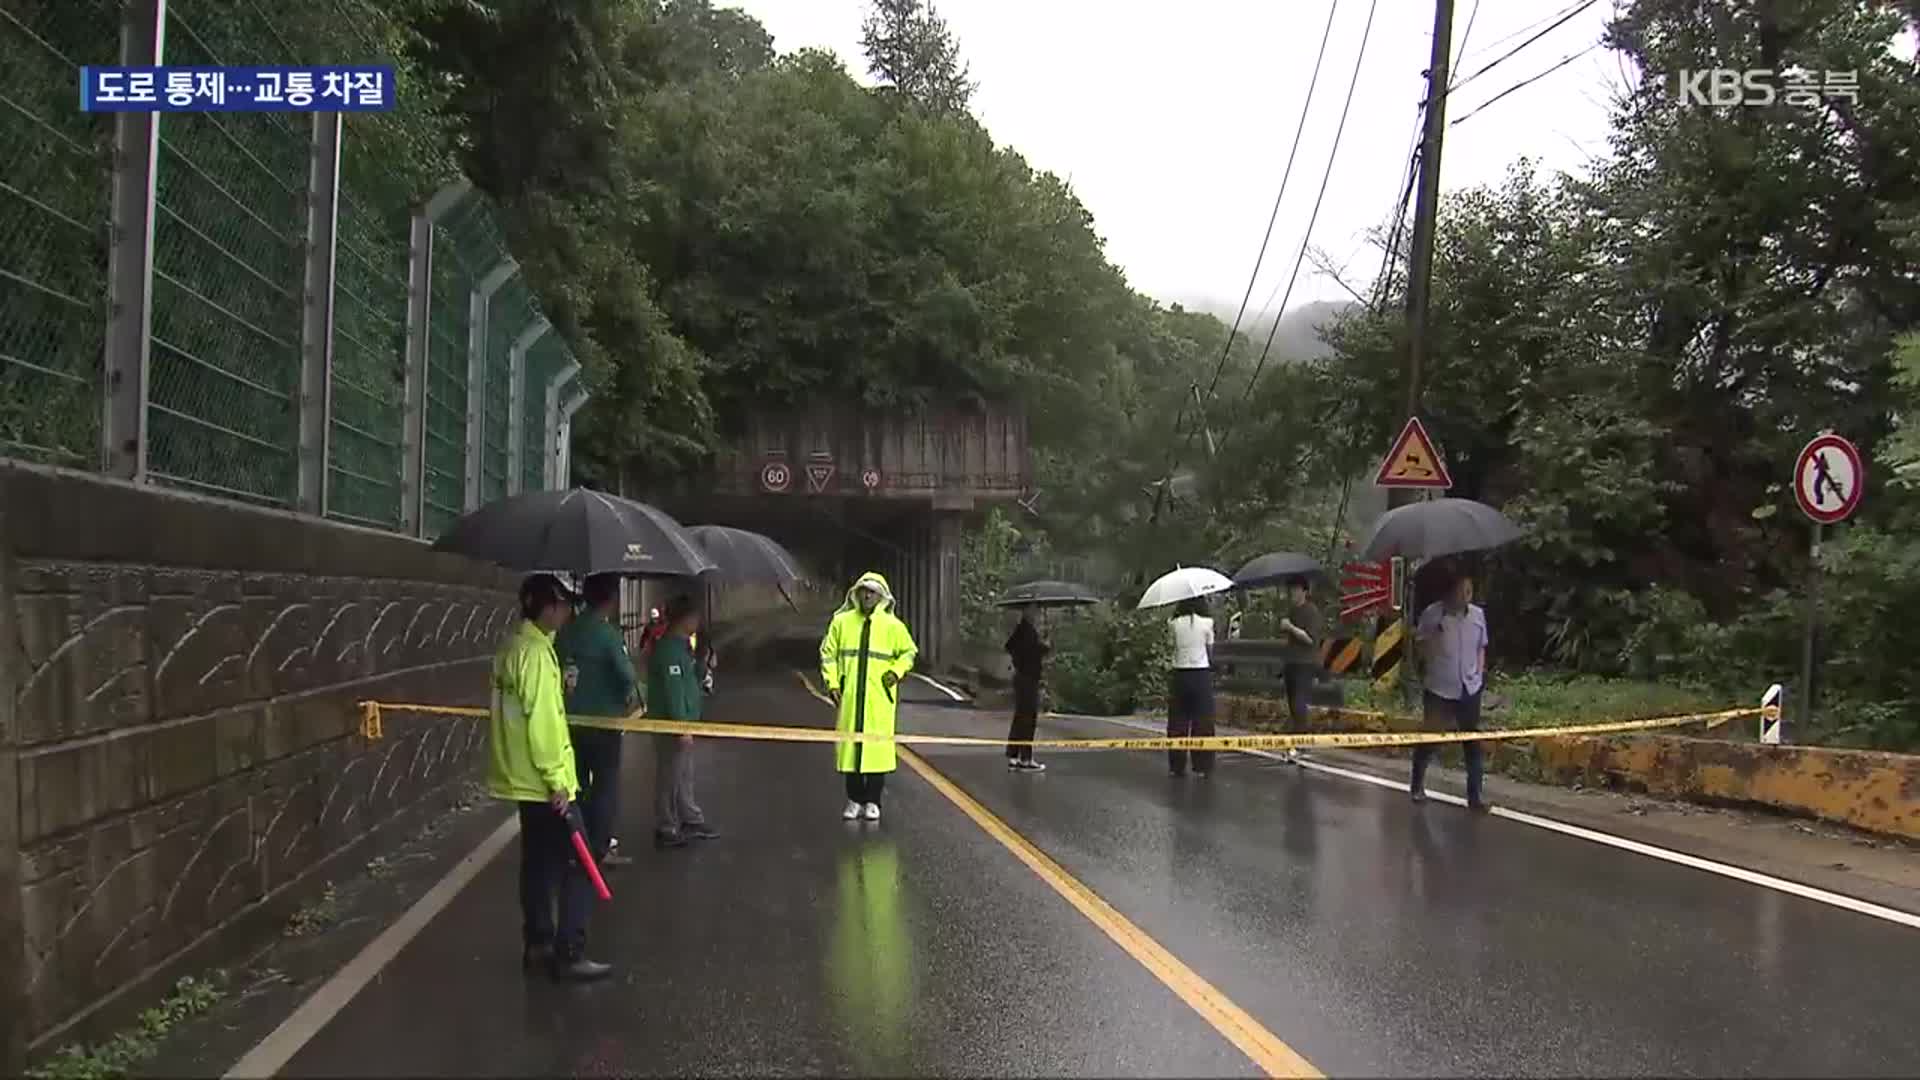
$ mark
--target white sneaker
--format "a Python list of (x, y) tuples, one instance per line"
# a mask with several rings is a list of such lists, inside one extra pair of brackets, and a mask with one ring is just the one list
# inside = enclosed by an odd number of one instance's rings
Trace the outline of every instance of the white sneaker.
[(1043, 763), (1031, 760), (1021, 760), (1015, 768), (1019, 771), (1036, 772), (1046, 771), (1047, 766)]
[(848, 801), (843, 811), (843, 819), (849, 821), (855, 820), (859, 817), (862, 807), (858, 802)]
[(881, 808), (879, 804), (875, 803), (867, 803), (864, 809), (864, 816), (867, 821), (876, 821), (880, 820), (881, 814)]

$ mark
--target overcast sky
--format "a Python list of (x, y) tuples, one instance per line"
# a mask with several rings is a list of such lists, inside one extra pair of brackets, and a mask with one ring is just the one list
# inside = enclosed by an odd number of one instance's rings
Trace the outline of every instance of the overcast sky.
[[(1184, 0), (1176, 5), (1133, 0), (942, 0), (937, 8), (956, 33), (979, 86), (974, 110), (998, 142), (1016, 147), (1034, 166), (1066, 176), (1093, 214), (1108, 251), (1138, 290), (1162, 298), (1239, 305), (1281, 180), (1332, 0)], [(1442, 185), (1448, 189), (1499, 181), (1513, 160), (1530, 155), (1548, 170), (1576, 171), (1606, 148), (1608, 102), (1624, 77), (1616, 57), (1596, 44), (1614, 4), (1601, 0), (1482, 76), (1458, 83), (1574, 6), (1573, 0), (1457, 0), (1454, 31), (1456, 88), (1448, 107), (1450, 125), (1504, 90), (1586, 50), (1584, 55), (1446, 131)], [(1312, 240), (1363, 293), (1381, 259), (1365, 233), (1391, 215), (1410, 148), (1430, 45), (1433, 8), (1429, 0), (1378, 0), (1359, 80)], [(1367, 0), (1340, 0), (1310, 114), (1250, 313), (1284, 289), (1306, 230), (1369, 14)], [(780, 52), (822, 46), (839, 54), (855, 76), (869, 82), (858, 44), (866, 0), (733, 0), (768, 27)], [(1307, 264), (1287, 306), (1348, 297), (1339, 285)]]

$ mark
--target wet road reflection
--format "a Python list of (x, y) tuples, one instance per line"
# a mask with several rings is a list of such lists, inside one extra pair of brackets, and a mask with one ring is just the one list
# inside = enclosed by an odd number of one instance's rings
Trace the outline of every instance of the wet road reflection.
[[(1920, 1033), (1887, 998), (1920, 966), (1920, 932), (1828, 906), (1440, 803), (1415, 806), (1400, 792), (1243, 756), (1225, 758), (1207, 790), (1175, 784), (1145, 754), (1062, 754), (1022, 792), (984, 761), (937, 748), (926, 755), (940, 769), (1329, 1075), (1920, 1075)], [(978, 735), (992, 724), (946, 710), (907, 716), (904, 729)], [(1049, 721), (1050, 734), (1087, 738), (1114, 734), (1099, 721)]]
[(899, 858), (894, 841), (887, 836), (868, 836), (839, 853), (833, 923), (826, 960), (827, 993), (851, 1056), (862, 1074), (899, 1074), (910, 1060), (911, 1033), (907, 1022), (914, 1000), (914, 954), (906, 923), (902, 920)]

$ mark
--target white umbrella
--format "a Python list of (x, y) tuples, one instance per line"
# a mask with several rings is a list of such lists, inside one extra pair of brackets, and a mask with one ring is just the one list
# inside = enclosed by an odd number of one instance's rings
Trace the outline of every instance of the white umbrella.
[(1224, 575), (1204, 567), (1179, 568), (1163, 576), (1150, 585), (1137, 606), (1141, 610), (1171, 605), (1190, 599), (1222, 593), (1234, 589), (1234, 582)]

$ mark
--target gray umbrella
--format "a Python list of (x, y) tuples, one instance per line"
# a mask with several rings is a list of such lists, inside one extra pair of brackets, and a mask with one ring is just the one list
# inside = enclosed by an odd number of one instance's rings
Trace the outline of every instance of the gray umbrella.
[(672, 517), (649, 505), (597, 491), (578, 489), (532, 492), (497, 500), (459, 519), (432, 547), (525, 572), (617, 573), (654, 577), (694, 576), (714, 569), (713, 561)]
[(1322, 573), (1322, 565), (1310, 556), (1294, 552), (1274, 552), (1252, 559), (1234, 575), (1235, 586), (1242, 589), (1254, 589), (1272, 585), (1294, 577), (1309, 576)]
[(1101, 597), (1089, 588), (1073, 583), (1057, 581), (1035, 581), (1012, 586), (1003, 593), (995, 606), (1003, 608), (1033, 606), (1043, 608), (1095, 605), (1101, 602)]
[(1442, 498), (1410, 504), (1387, 512), (1378, 520), (1362, 551), (1364, 559), (1379, 560), (1395, 556), (1428, 558), (1498, 547), (1519, 538), (1523, 531), (1495, 509), (1477, 501), (1457, 498)]
[(757, 532), (717, 525), (692, 526), (687, 531), (706, 552), (717, 566), (716, 577), (723, 582), (771, 585), (786, 591), (807, 581), (806, 575), (793, 555), (779, 543)]

